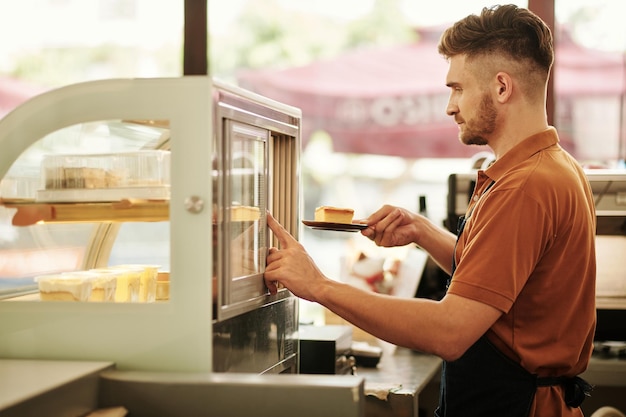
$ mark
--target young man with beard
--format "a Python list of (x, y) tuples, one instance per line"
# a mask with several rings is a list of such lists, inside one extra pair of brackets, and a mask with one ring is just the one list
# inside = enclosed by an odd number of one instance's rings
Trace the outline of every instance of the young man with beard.
[(487, 145), (497, 158), (489, 168), (478, 172), (475, 190), (457, 237), (426, 218), (398, 207), (384, 206), (366, 219), (368, 227), (361, 233), (383, 247), (415, 244), (424, 249), (450, 276), (447, 293), (441, 300), (403, 299), (363, 291), (324, 276), (302, 247), (270, 214), (267, 222), (280, 242), (280, 249), (271, 248), (265, 275), (267, 286), (274, 293), (279, 282), (297, 296), (318, 303), (371, 334), (395, 344), (443, 357), (440, 403), (435, 415), (443, 417), (530, 416), (582, 416), (579, 406), (590, 387), (577, 376), (585, 370), (592, 352), (595, 327), (595, 211), (591, 191), (581, 166), (560, 146), (556, 130), (548, 124), (546, 114), (546, 90), (554, 55), (552, 34), (544, 22), (533, 13), (514, 4), (483, 9), (481, 15), (470, 15), (443, 32), (438, 51), (450, 62), (445, 84), (451, 89), (447, 112), (459, 126), (459, 140), (468, 145)]

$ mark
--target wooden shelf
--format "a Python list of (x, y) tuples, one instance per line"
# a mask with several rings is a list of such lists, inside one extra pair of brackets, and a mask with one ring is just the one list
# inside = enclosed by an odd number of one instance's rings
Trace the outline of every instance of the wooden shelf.
[(143, 200), (125, 199), (114, 202), (82, 203), (78, 202), (66, 203), (40, 203), (29, 200), (0, 200), (0, 205), (17, 210), (12, 220), (13, 226), (29, 226), (41, 222), (49, 223), (72, 222), (101, 222), (105, 221), (118, 222), (140, 221), (145, 222), (167, 221), (169, 217), (169, 200)]

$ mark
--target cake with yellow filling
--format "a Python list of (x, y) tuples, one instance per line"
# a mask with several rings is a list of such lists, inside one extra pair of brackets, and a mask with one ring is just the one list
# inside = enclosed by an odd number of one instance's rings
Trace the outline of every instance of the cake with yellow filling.
[(354, 214), (354, 210), (349, 208), (343, 208), (328, 206), (320, 206), (315, 209), (315, 221), (319, 222), (351, 224), (353, 219)]
[(83, 271), (75, 271), (75, 272), (66, 273), (85, 280), (90, 280), (92, 284), (92, 290), (88, 301), (97, 302), (113, 302), (117, 284), (116, 275), (105, 271), (101, 272)]
[(129, 264), (130, 265), (119, 265), (111, 267), (113, 269), (124, 269), (139, 270), (140, 274), (138, 298), (138, 302), (154, 302), (156, 298), (156, 291), (158, 270), (160, 265)]
[(92, 287), (93, 281), (82, 276), (77, 276), (70, 274), (52, 274), (35, 277), (39, 289), (40, 299), (43, 301), (89, 301), (92, 291)]
[(103, 268), (91, 269), (90, 272), (95, 272), (115, 275), (116, 287), (114, 297), (115, 302), (139, 302), (139, 292), (141, 276), (143, 268), (111, 267), (109, 268)]

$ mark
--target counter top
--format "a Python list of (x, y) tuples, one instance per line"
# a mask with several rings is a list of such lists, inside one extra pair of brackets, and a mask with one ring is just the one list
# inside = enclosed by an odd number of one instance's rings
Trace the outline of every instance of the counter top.
[[(425, 408), (429, 411), (428, 415), (432, 415), (432, 410), (436, 405), (441, 366), (442, 360), (434, 355), (420, 353), (407, 349), (398, 347), (394, 350), (389, 348), (384, 349), (380, 362), (376, 368), (357, 368), (357, 374), (365, 379), (365, 391), (366, 399), (365, 416), (370, 417), (395, 416), (418, 416), (419, 408)], [(590, 383), (597, 387), (593, 396), (599, 396), (606, 387), (614, 387), (619, 390), (626, 385), (626, 360), (617, 358), (607, 358), (593, 354), (587, 371), (581, 375)]]
[(419, 405), (419, 397), (430, 384), (437, 390), (442, 360), (438, 356), (416, 352), (405, 348), (383, 347), (383, 354), (377, 368), (371, 368), (357, 367), (357, 375), (365, 378), (365, 390), (366, 402), (365, 413), (366, 417), (383, 416), (418, 416)]
[[(0, 412), (3, 416), (44, 415), (62, 415), (61, 408), (70, 404), (75, 415), (82, 415), (95, 408), (98, 402), (97, 396), (98, 376), (104, 372), (114, 369), (114, 364), (107, 362), (60, 361), (4, 359), (0, 362)], [(357, 376), (364, 380), (365, 408), (365, 417), (399, 416), (418, 417), (420, 408), (428, 409), (428, 415), (433, 415), (430, 409), (436, 405), (440, 372), (442, 360), (434, 355), (419, 353), (406, 348), (383, 346), (383, 354), (377, 368), (357, 367)], [(608, 359), (594, 356), (587, 371), (582, 376), (595, 385), (619, 388), (626, 386), (626, 360), (614, 358)], [(228, 374), (219, 378), (234, 377)], [(37, 401), (26, 401), (30, 399), (40, 399)]]
[(617, 357), (607, 358), (594, 354), (591, 359), (588, 368), (581, 376), (591, 384), (599, 386), (622, 387), (626, 386), (626, 360)]
[[(5, 416), (44, 415), (67, 415), (67, 407), (71, 407), (76, 416), (77, 410), (82, 410), (84, 414), (94, 409), (97, 404), (97, 386), (99, 375), (102, 371), (114, 368), (114, 364), (109, 362), (94, 362), (42, 360), (0, 359), (0, 414)], [(39, 399), (39, 401), (30, 401), (34, 399)]]
[(380, 385), (397, 386), (405, 390), (410, 391), (421, 392), (428, 383), (437, 375), (441, 368), (442, 360), (438, 357), (433, 355), (421, 353), (408, 349), (399, 347), (394, 350), (384, 350), (381, 360), (376, 368), (372, 368), (358, 367), (357, 374), (364, 377), (366, 390), (370, 388), (374, 389)]

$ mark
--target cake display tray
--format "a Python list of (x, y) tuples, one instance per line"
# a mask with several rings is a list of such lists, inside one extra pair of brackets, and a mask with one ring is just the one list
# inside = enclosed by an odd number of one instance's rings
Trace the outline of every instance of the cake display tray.
[(145, 200), (169, 200), (170, 196), (170, 186), (154, 186), (152, 187), (122, 187), (110, 188), (72, 189), (54, 189), (38, 190), (36, 201), (39, 202), (110, 202), (119, 201), (130, 198)]

